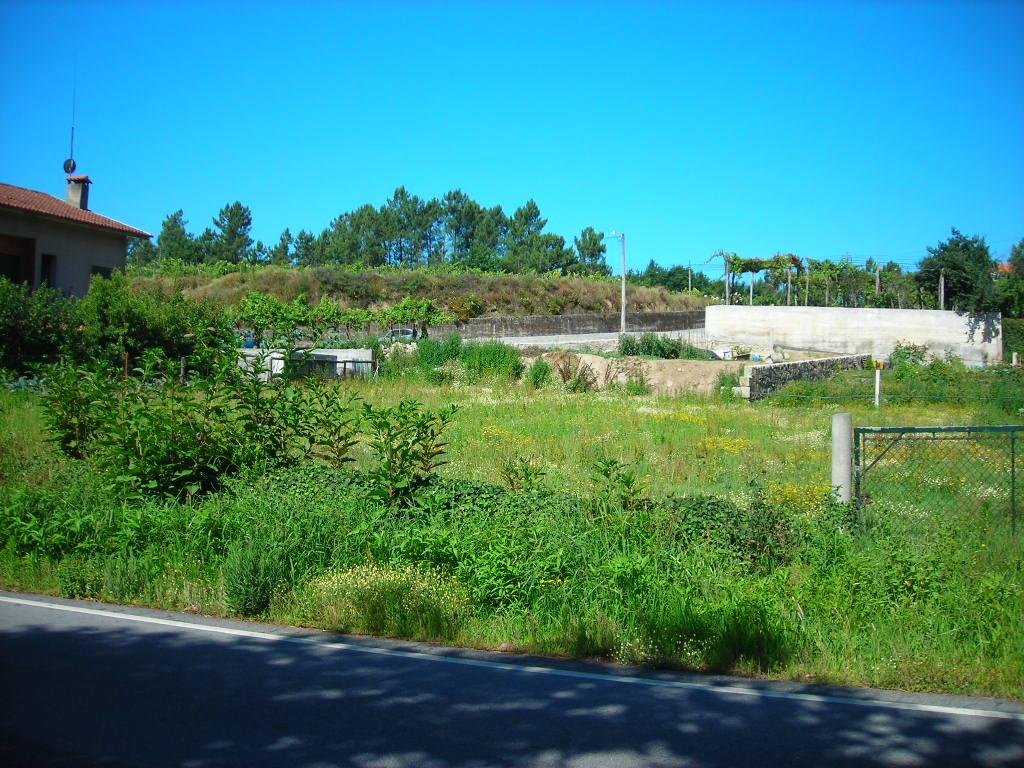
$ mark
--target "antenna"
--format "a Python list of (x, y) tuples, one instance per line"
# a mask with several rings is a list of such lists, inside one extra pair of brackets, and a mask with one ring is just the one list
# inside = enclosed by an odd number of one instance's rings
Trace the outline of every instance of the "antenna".
[(63, 167), (65, 173), (70, 174), (76, 170), (77, 166), (74, 159), (74, 138), (76, 114), (76, 83), (73, 87), (73, 93), (72, 116), (70, 138), (70, 157), (64, 162)]

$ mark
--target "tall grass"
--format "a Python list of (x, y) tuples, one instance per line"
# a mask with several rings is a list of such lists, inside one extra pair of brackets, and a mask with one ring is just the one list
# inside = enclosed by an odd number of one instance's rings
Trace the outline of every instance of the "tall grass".
[[(344, 471), (308, 462), (262, 475), (240, 475), (206, 498), (181, 501), (147, 498), (129, 501), (103, 487), (89, 463), (62, 457), (44, 442), (35, 395), (0, 393), (0, 444), (10, 457), (0, 495), (0, 584), (14, 587), (216, 613), (253, 614), (318, 626), (528, 650), (600, 656), (635, 662), (857, 684), (1024, 697), (1024, 592), (1021, 582), (1022, 541), (1007, 532), (1005, 517), (966, 505), (951, 512), (921, 506), (913, 497), (877, 502), (857, 526), (849, 509), (829, 501), (828, 407), (755, 405), (609, 394), (573, 395), (511, 383), (484, 388), (440, 389), (404, 379), (388, 384), (365, 382), (356, 388), (377, 409), (416, 395), (431, 409), (458, 399), (447, 448), (452, 463), (401, 507), (383, 502), (373, 492), (368, 454)], [(858, 423), (968, 422), (999, 417), (958, 403), (882, 410), (854, 409)], [(514, 492), (496, 483), (511, 457), (530, 458), (541, 473)], [(18, 425), (34, 425), (23, 438), (11, 434)]]

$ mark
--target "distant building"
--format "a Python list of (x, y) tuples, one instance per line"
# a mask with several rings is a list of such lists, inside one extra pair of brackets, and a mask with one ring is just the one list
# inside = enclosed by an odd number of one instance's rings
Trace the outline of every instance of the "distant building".
[(69, 176), (66, 201), (43, 192), (0, 183), (0, 276), (19, 283), (27, 282), (33, 289), (46, 284), (68, 294), (85, 295), (92, 275), (99, 274), (109, 276), (115, 269), (124, 270), (129, 237), (151, 238), (149, 233), (89, 210), (88, 203), (90, 180), (87, 176)]

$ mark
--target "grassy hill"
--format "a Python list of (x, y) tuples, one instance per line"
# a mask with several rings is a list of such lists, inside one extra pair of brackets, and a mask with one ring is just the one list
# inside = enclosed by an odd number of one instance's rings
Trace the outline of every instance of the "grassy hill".
[[(199, 269), (191, 273), (132, 272), (133, 284), (140, 288), (157, 288), (168, 293), (177, 288), (196, 300), (206, 299), (219, 306), (234, 305), (250, 292), (263, 292), (288, 301), (305, 294), (314, 305), (324, 295), (353, 307), (378, 308), (396, 303), (406, 296), (432, 300), (460, 319), (483, 315), (565, 314), (618, 311), (620, 284), (616, 279), (458, 272), (431, 269), (373, 270), (356, 271), (333, 267), (302, 269), (283, 267), (244, 268), (224, 274), (203, 274)], [(630, 285), (628, 302), (631, 311), (679, 311), (703, 307), (708, 301), (701, 296)]]

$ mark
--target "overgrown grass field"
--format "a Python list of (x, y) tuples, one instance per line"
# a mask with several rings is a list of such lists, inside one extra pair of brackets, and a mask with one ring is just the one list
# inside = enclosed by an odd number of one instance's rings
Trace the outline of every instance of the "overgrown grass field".
[[(170, 495), (148, 491), (143, 476), (126, 492), (124, 472), (142, 472), (139, 460), (126, 470), (111, 463), (116, 441), (100, 437), (97, 448), (73, 459), (53, 441), (39, 394), (0, 391), (0, 584), (6, 587), (228, 615), (249, 615), (324, 628), (689, 668), (883, 687), (1024, 697), (1024, 599), (1021, 534), (1011, 535), (1005, 509), (969, 503), (951, 488), (945, 507), (908, 495), (875, 499), (858, 523), (852, 509), (829, 500), (829, 415), (843, 408), (861, 425), (1006, 423), (1013, 415), (989, 401), (896, 405), (877, 412), (865, 404), (794, 398), (756, 403), (607, 392), (572, 394), (560, 386), (486, 375), (478, 384), (433, 384), (401, 375), (316, 390), (363, 426), (347, 452), (317, 451), (272, 464), (254, 453), (205, 489), (166, 477)], [(109, 403), (149, 397), (147, 413), (174, 413), (188, 393), (159, 394), (152, 386), (123, 389)], [(407, 437), (422, 449), (412, 470), (381, 448), (381, 434), (396, 445)], [(284, 420), (303, 387), (274, 394)], [(446, 428), (436, 415), (451, 403), (458, 407)], [(396, 409), (412, 397), (423, 405), (402, 416)], [(154, 426), (139, 420), (136, 437)], [(357, 418), (359, 400), (372, 407)]]

